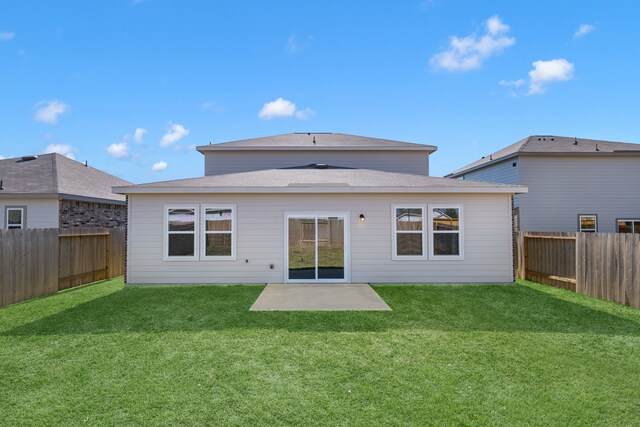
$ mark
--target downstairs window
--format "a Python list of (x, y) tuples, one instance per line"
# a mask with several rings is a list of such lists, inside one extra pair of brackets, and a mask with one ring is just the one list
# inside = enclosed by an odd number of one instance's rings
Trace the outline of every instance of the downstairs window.
[(437, 259), (463, 259), (463, 233), (462, 206), (457, 205), (441, 206), (436, 206), (430, 205), (429, 210), (430, 236), (430, 258)]
[(197, 207), (167, 207), (165, 218), (165, 258), (169, 260), (197, 260), (197, 255), (196, 237), (197, 211)]
[(618, 219), (617, 222), (617, 229), (618, 233), (636, 233), (640, 234), (640, 219)]

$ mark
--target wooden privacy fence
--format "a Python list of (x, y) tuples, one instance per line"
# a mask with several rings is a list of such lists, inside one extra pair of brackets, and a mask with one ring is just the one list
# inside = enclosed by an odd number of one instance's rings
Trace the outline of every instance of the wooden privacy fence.
[(6, 305), (54, 293), (60, 290), (118, 276), (124, 274), (125, 228), (108, 229), (87, 228), (77, 229), (44, 229), (0, 230), (0, 306)]
[(567, 289), (606, 300), (613, 301), (640, 308), (640, 234), (606, 233), (538, 233), (529, 232), (516, 234), (517, 264), (517, 277)]

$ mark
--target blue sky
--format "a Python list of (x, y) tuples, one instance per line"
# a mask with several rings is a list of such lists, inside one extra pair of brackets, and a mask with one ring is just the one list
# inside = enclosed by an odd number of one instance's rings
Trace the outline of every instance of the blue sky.
[(134, 182), (143, 182), (198, 176), (203, 174), (203, 159), (193, 146), (289, 132), (341, 132), (437, 145), (440, 149), (430, 157), (432, 175), (442, 175), (531, 134), (551, 134), (639, 143), (640, 91), (638, 43), (640, 3), (593, 1), (423, 1), (193, 1), (141, 0), (0, 2), (0, 156), (9, 157), (55, 150)]

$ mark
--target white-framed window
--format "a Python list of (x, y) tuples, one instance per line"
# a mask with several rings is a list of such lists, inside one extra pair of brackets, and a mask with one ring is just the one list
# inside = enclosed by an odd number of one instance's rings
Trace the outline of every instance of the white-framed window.
[(202, 205), (202, 228), (201, 259), (206, 260), (236, 260), (236, 205)]
[(636, 233), (640, 234), (640, 219), (636, 218), (632, 219), (617, 219), (617, 233)]
[(425, 237), (426, 227), (425, 215), (426, 205), (406, 205), (394, 204), (392, 207), (392, 260), (426, 259), (426, 241)]
[(441, 259), (460, 260), (464, 259), (464, 236), (463, 209), (462, 205), (429, 205), (429, 227), (430, 231), (429, 236), (430, 258), (435, 259)]
[(197, 206), (165, 206), (164, 235), (164, 260), (188, 260), (190, 261), (198, 259), (197, 231), (198, 217), (198, 210)]
[(582, 214), (578, 216), (578, 227), (580, 232), (597, 232), (597, 215), (593, 214)]
[(5, 211), (5, 229), (22, 229), (26, 227), (25, 215), (26, 207), (7, 207)]

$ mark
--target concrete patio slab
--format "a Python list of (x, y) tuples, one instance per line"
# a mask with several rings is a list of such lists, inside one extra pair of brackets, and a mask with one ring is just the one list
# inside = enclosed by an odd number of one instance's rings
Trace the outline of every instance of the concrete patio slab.
[(391, 309), (381, 297), (367, 284), (268, 284), (251, 307), (249, 311), (391, 311)]

